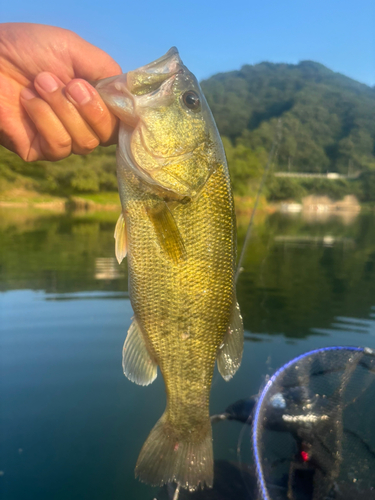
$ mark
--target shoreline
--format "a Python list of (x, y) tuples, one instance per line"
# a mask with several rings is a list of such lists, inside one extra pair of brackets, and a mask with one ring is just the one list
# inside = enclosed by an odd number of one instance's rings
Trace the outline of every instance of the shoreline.
[[(4, 193), (2, 198), (0, 194), (0, 208), (9, 209), (28, 209), (53, 213), (91, 212), (104, 211), (108, 212), (121, 210), (120, 200), (117, 192), (99, 193), (91, 195), (87, 194), (69, 197), (56, 197), (48, 195), (44, 197), (39, 193), (23, 190), (19, 190), (18, 192)], [(266, 200), (265, 196), (262, 196), (258, 205), (257, 212), (266, 213), (270, 214), (275, 212), (292, 213), (301, 212), (313, 214), (315, 212), (323, 212), (327, 215), (332, 215), (341, 213), (357, 213), (363, 210), (374, 210), (373, 206), (360, 204), (357, 200), (353, 203), (334, 202), (326, 199), (324, 204), (317, 205), (317, 198), (310, 197), (307, 203), (307, 198), (300, 203), (293, 200), (285, 200), (273, 203)], [(250, 196), (246, 197), (234, 196), (235, 208), (238, 217), (250, 215), (253, 209), (255, 201), (255, 197)]]

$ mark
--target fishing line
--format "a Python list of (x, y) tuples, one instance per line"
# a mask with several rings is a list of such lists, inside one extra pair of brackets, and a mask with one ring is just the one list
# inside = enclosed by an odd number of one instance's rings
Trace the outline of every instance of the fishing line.
[[(258, 189), (254, 205), (251, 214), (245, 237), (238, 263), (235, 275), (235, 283), (237, 283), (239, 276), (243, 270), (242, 265), (249, 240), (250, 240), (251, 232), (255, 215), (261, 194), (272, 162), (277, 153), (281, 137), (281, 119), (279, 119), (274, 140), (272, 144)], [(249, 424), (245, 423), (242, 428), (238, 439), (237, 450), (237, 456), (239, 463), (242, 478), (247, 490), (251, 495), (250, 489), (245, 479), (242, 467), (241, 447), (244, 435)], [(249, 415), (248, 422), (252, 419), (252, 415)]]
[(244, 242), (239, 259), (235, 276), (235, 283), (237, 283), (240, 273), (243, 271), (242, 264), (246, 251), (247, 246), (250, 238), (254, 219), (261, 193), (267, 177), (268, 172), (272, 163), (274, 156), (276, 156), (278, 148), (280, 143), (281, 135), (281, 119), (279, 119), (278, 124), (276, 130), (276, 136), (271, 147), (260, 184), (257, 193), (256, 198), (250, 218), (249, 224), (246, 233)]

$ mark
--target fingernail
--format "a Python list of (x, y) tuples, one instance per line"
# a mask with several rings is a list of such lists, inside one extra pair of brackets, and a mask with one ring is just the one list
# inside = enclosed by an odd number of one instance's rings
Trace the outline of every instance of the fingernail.
[(80, 105), (83, 105), (87, 103), (91, 100), (91, 95), (90, 93), (84, 84), (79, 82), (74, 82), (66, 88), (66, 92), (75, 102), (76, 103)]
[(51, 93), (57, 90), (58, 88), (58, 84), (54, 78), (48, 73), (42, 73), (37, 76), (35, 80), (42, 89), (46, 92)]
[(30, 100), (38, 96), (30, 89), (28, 88), (23, 88), (20, 93), (20, 97), (26, 100)]

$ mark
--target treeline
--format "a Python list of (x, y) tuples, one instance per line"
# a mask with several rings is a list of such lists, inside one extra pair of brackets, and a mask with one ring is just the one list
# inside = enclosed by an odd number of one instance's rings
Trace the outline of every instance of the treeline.
[(107, 148), (99, 147), (88, 156), (71, 156), (58, 162), (45, 162), (39, 161), (31, 163), (26, 163), (17, 156), (4, 148), (0, 146), (0, 192), (5, 191), (18, 187), (58, 196), (68, 197), (74, 194), (85, 193), (96, 193), (102, 191), (117, 191), (115, 145)]
[(245, 195), (253, 184), (253, 179), (261, 172), (273, 143), (277, 144), (277, 154), (273, 163), (274, 171), (306, 172), (317, 173), (336, 172), (345, 175), (361, 174), (357, 181), (344, 181), (300, 180), (268, 177), (267, 194), (269, 199), (299, 198), (308, 193), (326, 194), (337, 198), (349, 193), (356, 194), (363, 201), (375, 201), (375, 171), (375, 90), (335, 72), (315, 62), (305, 61), (297, 65), (263, 63), (252, 66), (246, 65), (238, 71), (218, 74), (201, 83), (225, 143), (235, 191)]
[[(338, 198), (350, 193), (357, 195), (361, 201), (375, 201), (375, 90), (328, 69), (321, 64), (306, 61), (296, 65), (263, 63), (252, 66), (246, 64), (238, 71), (218, 74), (202, 82), (202, 86), (217, 123), (226, 151), (235, 193), (242, 196), (251, 196), (256, 190), (272, 145), (276, 142), (277, 150), (271, 171), (307, 172), (320, 173), (335, 172), (346, 175), (359, 174), (356, 180), (329, 181), (318, 179), (299, 180), (269, 176), (266, 184), (265, 193), (269, 200), (299, 199), (307, 194), (316, 193)], [(4, 148), (0, 148), (0, 192), (18, 186), (56, 195), (68, 196), (75, 194), (117, 190), (115, 148), (98, 148), (88, 156), (72, 156), (58, 163), (38, 162), (27, 164)]]

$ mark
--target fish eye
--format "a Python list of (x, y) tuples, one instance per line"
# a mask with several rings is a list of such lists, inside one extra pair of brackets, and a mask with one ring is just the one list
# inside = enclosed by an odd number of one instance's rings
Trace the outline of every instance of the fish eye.
[(195, 92), (190, 90), (186, 92), (182, 95), (182, 99), (186, 107), (192, 110), (196, 111), (201, 108), (200, 107), (200, 100), (198, 94)]

